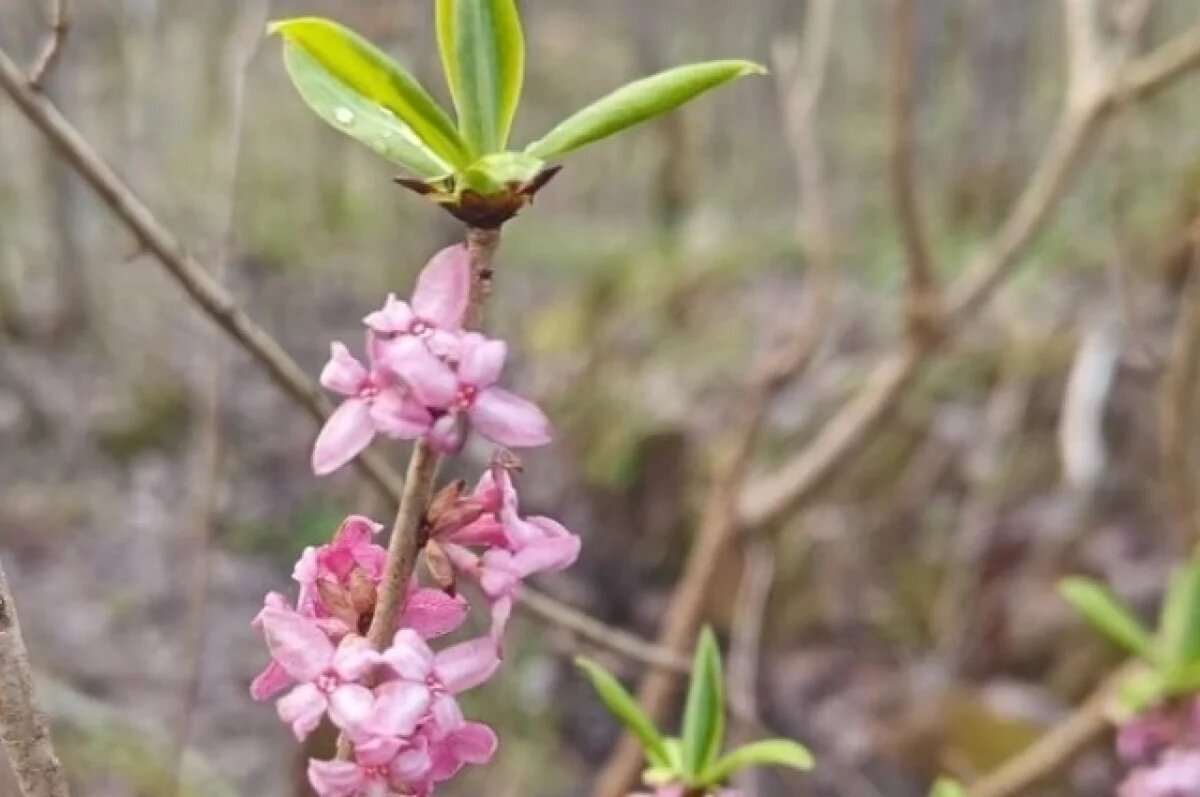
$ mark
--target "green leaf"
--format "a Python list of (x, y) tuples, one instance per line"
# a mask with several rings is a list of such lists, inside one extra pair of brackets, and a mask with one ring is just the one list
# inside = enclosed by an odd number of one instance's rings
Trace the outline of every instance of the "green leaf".
[(438, 41), (444, 68), (459, 117), (459, 128), (475, 155), (480, 156), (502, 151), (506, 147), (523, 85), (525, 65), (524, 37), (516, 0), (437, 0), (436, 10)]
[(649, 718), (616, 678), (598, 664), (585, 658), (581, 657), (576, 659), (576, 664), (588, 677), (601, 700), (613, 715), (631, 732), (638, 738), (651, 764), (657, 768), (670, 766), (670, 758), (665, 741)]
[[(470, 164), (470, 156), (451, 119), (410, 73), (363, 37), (339, 24), (321, 18), (297, 18), (271, 23), (268, 32), (280, 34), (285, 40), (285, 61), (293, 81), (307, 103), (323, 118), (387, 157), (392, 157), (377, 143), (386, 129), (396, 135), (408, 131), (439, 160), (459, 169)], [(390, 117), (398, 123), (391, 127), (385, 126)], [(349, 116), (339, 109), (347, 109), (354, 117)]]
[(766, 73), (764, 68), (749, 61), (725, 60), (681, 66), (628, 84), (580, 111), (558, 125), (544, 137), (527, 148), (528, 153), (543, 159), (551, 159), (612, 135), (683, 105), (700, 94), (742, 76)]
[(733, 774), (742, 769), (753, 766), (782, 766), (802, 770), (810, 770), (814, 765), (814, 760), (810, 752), (803, 746), (793, 741), (785, 739), (770, 739), (749, 744), (739, 748), (723, 757), (704, 772), (700, 780), (700, 786), (709, 786), (723, 783)]
[(962, 784), (955, 780), (947, 778), (939, 778), (933, 785), (929, 793), (929, 797), (964, 797), (967, 793), (965, 788)]
[(694, 657), (687, 701), (684, 714), (682, 742), (683, 770), (688, 776), (697, 777), (713, 763), (720, 752), (724, 734), (724, 695), (720, 651), (715, 635), (707, 626), (701, 633)]
[(1170, 693), (1162, 674), (1158, 670), (1144, 669), (1133, 674), (1119, 685), (1114, 703), (1121, 721), (1130, 719), (1161, 703)]
[(1173, 573), (1160, 616), (1159, 639), (1163, 667), (1169, 673), (1185, 669), (1200, 661), (1200, 564), (1193, 562), (1180, 567)]
[(1091, 579), (1070, 576), (1059, 583), (1060, 594), (1089, 622), (1113, 641), (1124, 648), (1143, 657), (1153, 656), (1153, 641), (1150, 634), (1124, 603), (1119, 600), (1107, 587)]

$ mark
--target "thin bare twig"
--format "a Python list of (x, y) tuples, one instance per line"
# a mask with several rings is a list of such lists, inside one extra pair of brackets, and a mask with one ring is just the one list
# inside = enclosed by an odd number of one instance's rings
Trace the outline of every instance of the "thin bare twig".
[[(139, 247), (152, 254), (180, 284), (205, 314), (256, 360), (271, 379), (318, 423), (324, 422), (332, 408), (326, 396), (287, 352), (246, 314), (208, 270), (198, 263), (131, 189), (117, 175), (49, 100), (30, 89), (16, 64), (0, 50), (0, 89), (10, 96), (22, 112), (88, 184), (138, 241)], [(571, 607), (559, 603), (526, 587), (521, 598), (534, 616), (550, 620), (588, 642), (650, 667), (667, 667), (675, 658), (675, 654), (604, 624)], [(365, 451), (353, 463), (390, 501), (398, 501), (403, 490), (400, 476), (377, 454)], [(527, 604), (537, 600), (538, 609)]]
[(48, 19), (49, 31), (35, 60), (29, 70), (29, 85), (39, 90), (61, 55), (70, 29), (70, 0), (49, 0)]
[[(183, 795), (184, 769), (195, 709), (200, 696), (210, 574), (209, 548), (220, 482), (219, 465), (221, 448), (220, 407), (223, 349), (215, 339), (208, 342), (208, 368), (202, 389), (201, 410), (197, 433), (198, 463), (192, 498), (194, 506), (189, 532), (187, 561), (192, 565), (188, 592), (189, 612), (184, 637), (186, 669), (183, 680), (183, 694), (178, 723), (168, 761), (173, 782), (172, 794)], [(226, 138), (220, 148), (222, 154), (220, 168), (225, 184), (225, 202), (215, 235), (217, 244), (212, 267), (215, 280), (225, 281), (231, 256), (235, 223), (237, 177), (241, 158), (247, 73), (261, 41), (261, 33), (267, 17), (267, 0), (253, 0), (240, 12), (228, 50), (229, 109)]]
[[(1130, 61), (1115, 73), (1107, 89), (1086, 105), (1065, 112), (1022, 194), (997, 233), (949, 290), (946, 334), (971, 320), (1018, 264), (1020, 256), (1043, 225), (1092, 137), (1116, 102), (1151, 96), (1200, 63), (1200, 23), (1146, 55)], [(929, 351), (907, 347), (884, 359), (868, 377), (866, 384), (797, 455), (774, 472), (749, 483), (741, 496), (739, 518), (743, 529), (755, 529), (781, 521), (822, 487), (870, 438), (931, 360)]]
[[(813, 118), (821, 93), (831, 51), (832, 25), (836, 0), (814, 0), (808, 5), (803, 50), (807, 59), (802, 65), (794, 47), (778, 48), (776, 69), (783, 77), (781, 100), (802, 194), (796, 227), (811, 277), (800, 325), (750, 373), (738, 404), (743, 415), (712, 472), (698, 534), (670, 600), (658, 640), (661, 647), (679, 653), (688, 650), (702, 620), (710, 577), (727, 553), (738, 529), (738, 498), (747, 477), (755, 445), (770, 406), (779, 392), (807, 370), (819, 349), (832, 302), (834, 270), (819, 147), (814, 140)], [(626, 733), (597, 778), (593, 791), (594, 797), (618, 797), (626, 792), (640, 771), (642, 752), (636, 739)], [(652, 670), (646, 674), (638, 690), (638, 700), (652, 718), (661, 721), (675, 695), (680, 680), (669, 670)]]
[(1136, 671), (1137, 664), (1125, 665), (1104, 681), (1081, 706), (1029, 747), (992, 772), (967, 787), (966, 797), (1009, 797), (1023, 793), (1030, 787), (1054, 773), (1110, 728), (1109, 713), (1114, 694), (1129, 675)]
[(914, 51), (916, 36), (914, 0), (887, 0), (887, 19), (889, 58), (886, 65), (891, 125), (889, 164), (891, 188), (906, 262), (906, 307), (908, 332), (916, 341), (937, 332), (941, 315), (936, 272), (921, 211), (915, 173), (917, 150), (914, 127)]
[[(757, 701), (757, 685), (761, 654), (763, 629), (775, 572), (774, 550), (769, 542), (755, 539), (745, 544), (742, 577), (735, 600), (736, 610), (731, 634), (728, 670), (729, 698), (731, 704), (739, 706), (738, 716), (740, 728), (736, 729), (735, 745), (751, 741), (754, 727), (761, 724)], [(738, 791), (747, 797), (755, 797), (759, 792), (756, 770), (747, 770), (737, 780)]]
[(0, 742), (3, 746), (23, 797), (68, 797), (69, 792), (66, 774), (54, 750), (47, 719), (36, 702), (31, 665), (22, 635), (15, 604), (2, 565), (0, 565)]

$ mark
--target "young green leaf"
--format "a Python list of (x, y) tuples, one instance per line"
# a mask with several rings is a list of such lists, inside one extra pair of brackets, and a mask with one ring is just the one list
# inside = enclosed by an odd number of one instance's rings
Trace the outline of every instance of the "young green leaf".
[(438, 41), (444, 68), (458, 114), (460, 129), (476, 157), (502, 151), (506, 146), (523, 85), (525, 64), (524, 36), (516, 0), (437, 0), (436, 10)]
[(691, 673), (689, 691), (683, 720), (682, 752), (684, 773), (695, 778), (705, 771), (716, 759), (723, 743), (724, 731), (724, 693), (721, 658), (718, 643), (712, 629), (707, 627), (701, 633), (694, 657)]
[(1128, 608), (1105, 586), (1093, 580), (1081, 577), (1068, 577), (1059, 582), (1059, 593), (1089, 622), (1113, 641), (1129, 651), (1144, 657), (1153, 656), (1153, 641), (1150, 634)]
[(1162, 665), (1168, 673), (1184, 669), (1200, 660), (1200, 563), (1193, 562), (1182, 566), (1173, 573), (1164, 601), (1160, 619), (1160, 653), (1163, 659)]
[(635, 700), (614, 677), (598, 664), (581, 656), (575, 660), (577, 665), (587, 675), (600, 698), (612, 714), (634, 734), (642, 745), (648, 759), (654, 768), (670, 767), (670, 758), (665, 741), (653, 723), (640, 707)]
[[(368, 114), (367, 106), (373, 106), (368, 115), (375, 121), (390, 115), (396, 118), (442, 161), (459, 168), (469, 165), (470, 159), (466, 146), (449, 117), (410, 73), (368, 41), (354, 32), (329, 20), (317, 18), (296, 18), (272, 23), (268, 31), (280, 34), (287, 44), (285, 55), (292, 79), (304, 99), (319, 115), (370, 146), (369, 142), (356, 135), (359, 125), (354, 124)], [(337, 111), (345, 107), (353, 116)]]
[(555, 127), (544, 137), (527, 148), (528, 153), (543, 159), (551, 159), (616, 133), (681, 106), (700, 94), (743, 76), (766, 73), (764, 68), (749, 61), (725, 60), (682, 66), (630, 83), (578, 112)]
[(929, 793), (929, 797), (965, 797), (966, 791), (962, 784), (955, 780), (947, 778), (939, 778), (933, 785)]
[(814, 760), (810, 752), (803, 746), (793, 741), (784, 739), (771, 739), (745, 745), (724, 756), (704, 772), (700, 779), (702, 785), (709, 786), (723, 783), (733, 774), (742, 769), (753, 766), (781, 766), (804, 770), (813, 768)]

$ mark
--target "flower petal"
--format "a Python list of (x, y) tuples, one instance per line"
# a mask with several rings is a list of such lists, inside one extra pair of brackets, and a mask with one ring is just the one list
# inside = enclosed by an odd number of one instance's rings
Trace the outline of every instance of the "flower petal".
[(383, 364), (406, 384), (420, 403), (426, 407), (445, 408), (451, 405), (457, 395), (458, 381), (452, 369), (429, 350), (427, 346), (418, 338), (406, 336), (399, 339), (385, 351)]
[(308, 779), (314, 790), (321, 797), (350, 797), (361, 788), (364, 779), (361, 767), (357, 764), (343, 761), (327, 761), (311, 759), (308, 766)]
[(325, 712), (328, 704), (324, 695), (313, 684), (305, 683), (298, 686), (277, 702), (276, 707), (280, 719), (291, 726), (297, 740), (303, 740), (316, 728)]
[(383, 335), (388, 335), (408, 332), (414, 320), (414, 314), (408, 303), (398, 299), (394, 294), (389, 294), (382, 309), (372, 312), (363, 319), (363, 323), (374, 332)]
[(346, 681), (357, 681), (370, 671), (374, 667), (382, 662), (382, 657), (365, 638), (355, 635), (349, 635), (342, 640), (333, 657), (332, 666), (339, 677)]
[(452, 733), (447, 741), (452, 747), (457, 757), (467, 763), (477, 765), (487, 764), (493, 758), (498, 746), (498, 739), (496, 734), (488, 725), (474, 722), (468, 722)]
[(333, 645), (319, 627), (310, 620), (291, 610), (266, 607), (261, 614), (261, 623), (268, 648), (273, 658), (295, 679), (302, 682), (314, 680), (331, 664), (334, 652)]
[(507, 344), (499, 340), (489, 340), (478, 334), (472, 334), (464, 337), (460, 355), (459, 376), (462, 382), (484, 389), (496, 383), (503, 369), (507, 355)]
[(351, 515), (344, 520), (330, 542), (335, 547), (353, 547), (364, 544), (369, 544), (377, 533), (382, 530), (383, 526), (367, 517), (360, 515)]
[(579, 538), (573, 535), (551, 537), (532, 543), (519, 552), (513, 559), (514, 566), (522, 578), (538, 573), (545, 572), (560, 571), (572, 565), (578, 558), (581, 546)]
[(329, 698), (329, 715), (334, 724), (339, 728), (350, 733), (356, 732), (371, 713), (374, 702), (374, 697), (370, 689), (358, 684), (342, 684), (333, 691)]
[(368, 377), (367, 370), (349, 351), (345, 345), (335, 341), (331, 346), (331, 356), (321, 373), (319, 379), (321, 386), (345, 396), (356, 395)]
[(500, 666), (495, 643), (489, 635), (445, 648), (437, 654), (435, 662), (435, 675), (450, 693), (457, 694), (477, 686), (490, 678)]
[(368, 403), (360, 399), (353, 398), (345, 401), (333, 412), (322, 429), (314, 445), (312, 456), (312, 467), (315, 474), (320, 476), (332, 473), (350, 461), (369, 445), (377, 432), (372, 420)]
[(510, 447), (532, 447), (544, 445), (551, 441), (551, 429), (548, 419), (534, 403), (500, 388), (492, 387), (479, 394), (469, 412), (474, 427), (483, 436), (497, 444)]
[(471, 274), (468, 250), (464, 245), (460, 244), (442, 249), (426, 265), (419, 276), (412, 298), (413, 309), (419, 318), (441, 329), (456, 330), (461, 327), (469, 299)]
[(407, 785), (414, 784), (428, 774), (432, 767), (432, 761), (428, 750), (424, 747), (416, 747), (400, 752), (391, 762), (390, 771), (394, 784)]
[(428, 433), (427, 439), (430, 444), (439, 454), (456, 454), (461, 448), (464, 441), (463, 426), (461, 416), (456, 412), (450, 412), (437, 419)]
[(396, 632), (392, 646), (382, 653), (384, 660), (396, 673), (402, 679), (412, 681), (424, 682), (435, 669), (435, 657), (432, 651), (416, 631), (406, 628)]
[(429, 588), (418, 588), (410, 592), (400, 622), (405, 627), (410, 628), (426, 639), (434, 638), (450, 633), (459, 628), (466, 619), (468, 607), (464, 597), (448, 595), (441, 590)]
[(393, 439), (409, 440), (417, 438), (427, 433), (433, 422), (433, 418), (427, 409), (400, 388), (389, 388), (379, 393), (371, 403), (371, 418), (379, 432)]
[(257, 701), (264, 701), (274, 696), (296, 682), (277, 662), (272, 660), (253, 680), (250, 687), (250, 696)]
[(404, 740), (395, 737), (379, 736), (375, 736), (355, 740), (355, 758), (361, 765), (370, 766), (385, 766), (397, 755), (405, 744)]
[(393, 681), (379, 686), (375, 692), (375, 703), (369, 717), (362, 723), (361, 730), (367, 734), (389, 737), (406, 737), (412, 734), (430, 706), (431, 696), (429, 689), (425, 685), (407, 681)]

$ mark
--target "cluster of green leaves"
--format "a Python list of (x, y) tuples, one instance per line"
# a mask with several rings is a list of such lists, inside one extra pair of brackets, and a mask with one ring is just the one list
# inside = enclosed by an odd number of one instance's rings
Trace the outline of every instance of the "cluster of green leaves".
[(269, 31), (283, 36), (285, 65), (302, 98), (322, 119), (440, 190), (459, 192), (468, 188), (483, 197), (532, 182), (553, 159), (680, 106), (700, 94), (738, 77), (765, 71), (754, 63), (737, 60), (714, 61), (679, 67), (627, 85), (566, 119), (520, 152), (508, 150), (509, 136), (522, 92), (525, 70), (525, 41), (516, 0), (435, 0), (437, 37), (442, 63), (457, 117), (455, 122), (407, 69), (358, 34), (334, 22), (318, 18), (295, 18), (272, 23)]
[(785, 739), (769, 739), (748, 744), (723, 755), (725, 724), (725, 705), (721, 658), (718, 644), (712, 630), (706, 628), (701, 635), (694, 658), (681, 736), (665, 737), (616, 678), (596, 663), (586, 659), (577, 661), (608, 709), (640, 742), (649, 765), (643, 776), (648, 786), (680, 785), (691, 791), (706, 793), (725, 783), (735, 772), (751, 766), (775, 765), (807, 770), (813, 767), (813, 759), (808, 750), (796, 742)]
[(1157, 632), (1146, 628), (1132, 610), (1105, 585), (1087, 578), (1071, 577), (1060, 582), (1060, 592), (1091, 624), (1111, 640), (1144, 662), (1147, 666), (1125, 684), (1120, 693), (1121, 708), (1133, 715), (1167, 699), (1193, 694), (1200, 690), (1200, 558), (1180, 566), (1172, 575), (1160, 612)]

